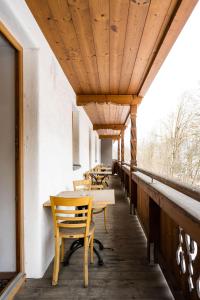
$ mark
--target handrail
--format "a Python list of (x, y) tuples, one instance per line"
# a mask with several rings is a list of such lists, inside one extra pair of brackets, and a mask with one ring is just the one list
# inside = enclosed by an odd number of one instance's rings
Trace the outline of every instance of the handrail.
[[(138, 167), (128, 168), (126, 166), (131, 167), (127, 162), (122, 165), (117, 163), (116, 168), (124, 187), (129, 196), (130, 202), (130, 213), (137, 214), (140, 224), (141, 224), (147, 239), (147, 254), (149, 260), (159, 264), (166, 275), (167, 279), (172, 278), (173, 282), (173, 286), (178, 293), (176, 299), (183, 299), (185, 294), (188, 299), (188, 284), (191, 293), (190, 281), (192, 277), (192, 283), (196, 281), (193, 287), (194, 291), (196, 286), (196, 291), (192, 292), (199, 295), (200, 276), (197, 280), (190, 271), (194, 269), (194, 275), (198, 270), (200, 257), (197, 250), (200, 245), (200, 218), (199, 214), (200, 204), (200, 190), (177, 182), (168, 178), (163, 177)], [(188, 277), (188, 280), (180, 281), (180, 277), (184, 272), (184, 278)], [(173, 261), (177, 261), (177, 266), (171, 263)], [(191, 255), (194, 255), (194, 259), (190, 260)], [(180, 268), (181, 273), (177, 272), (177, 268)], [(191, 268), (188, 263), (192, 261)], [(171, 279), (168, 283), (172, 284)], [(194, 296), (195, 299), (199, 298)]]
[[(157, 174), (135, 166), (133, 171), (137, 171), (142, 173), (150, 177), (151, 178), (163, 183), (176, 190), (196, 200), (200, 202), (200, 189), (196, 188), (197, 187), (192, 187), (188, 185), (184, 184), (181, 183), (166, 177), (163, 177)], [(126, 163), (124, 163), (122, 164), (130, 167), (130, 164)]]
[(143, 169), (136, 167), (134, 167), (134, 170), (142, 173), (154, 179), (163, 183), (180, 192), (196, 200), (200, 201), (200, 190), (194, 187), (189, 186), (178, 182), (175, 180), (170, 179), (166, 177), (161, 177), (161, 176)]

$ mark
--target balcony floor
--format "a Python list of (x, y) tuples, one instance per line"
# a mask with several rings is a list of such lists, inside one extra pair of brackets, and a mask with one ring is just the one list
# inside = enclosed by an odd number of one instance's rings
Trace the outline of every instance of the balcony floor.
[[(28, 280), (15, 299), (20, 300), (25, 299), (29, 300), (36, 299), (74, 299), (96, 299), (103, 300), (107, 299), (124, 300), (134, 299), (153, 300), (157, 299), (161, 300), (174, 299), (158, 266), (156, 265), (152, 266), (148, 264), (146, 257), (146, 240), (142, 230), (136, 217), (129, 215), (129, 209), (128, 204), (124, 197), (119, 178), (114, 176), (110, 183), (110, 187), (114, 188), (116, 193), (116, 205), (109, 207), (108, 217), (109, 223), (109, 232), (107, 235), (104, 231), (102, 214), (95, 216), (96, 230), (96, 238), (101, 240), (106, 248), (101, 253), (105, 262), (104, 266), (99, 267), (96, 259), (94, 265), (89, 265), (89, 288), (83, 288), (82, 248), (78, 250), (71, 259), (71, 264), (67, 267), (61, 267), (59, 278), (59, 284), (55, 287), (51, 286), (52, 263), (42, 279), (32, 279)], [(69, 241), (66, 241), (66, 247), (69, 247)]]

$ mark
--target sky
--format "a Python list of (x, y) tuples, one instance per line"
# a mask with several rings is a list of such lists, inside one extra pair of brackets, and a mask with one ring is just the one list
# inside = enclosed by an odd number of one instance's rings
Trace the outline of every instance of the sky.
[[(138, 142), (148, 139), (153, 130), (171, 112), (175, 110), (181, 96), (185, 91), (193, 89), (197, 87), (198, 83), (200, 83), (200, 1), (199, 1), (193, 11), (168, 55), (154, 80), (142, 101), (138, 109), (137, 118), (137, 134)], [(130, 145), (130, 124), (125, 133), (125, 144), (128, 149)], [(114, 143), (114, 152), (117, 156), (117, 143)]]
[[(195, 8), (179, 36), (171, 50), (157, 75), (138, 109), (137, 120), (138, 140), (148, 139), (149, 135), (158, 123), (160, 123), (168, 114), (174, 110), (183, 92), (195, 88), (200, 80), (200, 32), (200, 2), (198, 2)], [(128, 136), (127, 137), (125, 143), (130, 143)]]

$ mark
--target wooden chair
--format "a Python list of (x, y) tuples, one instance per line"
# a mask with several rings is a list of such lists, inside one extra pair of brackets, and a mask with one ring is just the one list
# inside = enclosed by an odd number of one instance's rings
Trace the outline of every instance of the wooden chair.
[[(91, 185), (91, 181), (89, 179), (86, 179), (82, 180), (77, 180), (73, 181), (74, 191), (86, 190), (97, 189), (103, 189), (103, 186), (101, 185)], [(107, 206), (101, 206), (97, 204), (95, 207), (93, 204), (92, 215), (102, 213), (103, 211), (104, 215), (104, 224), (105, 230), (108, 234), (107, 223)]]
[[(89, 180), (91, 185), (91, 189), (93, 190), (97, 190), (100, 189), (100, 190), (104, 188), (105, 187), (101, 184), (94, 184), (92, 180), (91, 176), (89, 172), (87, 172), (83, 175), (85, 179), (85, 180)], [(77, 184), (78, 186), (78, 183)]]
[(73, 181), (74, 191), (85, 190), (91, 190), (91, 181), (88, 179), (84, 179), (86, 180), (75, 180)]
[[(88, 251), (90, 245), (91, 253), (91, 263), (93, 263), (93, 254), (94, 232), (94, 223), (91, 222), (92, 197), (71, 198), (67, 198), (57, 197), (50, 196), (54, 227), (55, 247), (55, 253), (53, 273), (52, 285), (57, 285), (58, 279), (59, 270), (60, 262), (60, 255), (63, 262), (64, 256), (64, 239), (71, 238), (75, 239), (84, 238), (84, 286), (87, 287), (88, 285)], [(61, 241), (61, 256), (60, 253), (60, 239)], [(71, 207), (76, 207), (76, 210), (72, 210)]]
[[(104, 186), (108, 186), (108, 182), (106, 177), (103, 175), (97, 175), (96, 177), (97, 183), (99, 183)], [(94, 172), (101, 172), (102, 171), (100, 166), (96, 166), (94, 169)]]

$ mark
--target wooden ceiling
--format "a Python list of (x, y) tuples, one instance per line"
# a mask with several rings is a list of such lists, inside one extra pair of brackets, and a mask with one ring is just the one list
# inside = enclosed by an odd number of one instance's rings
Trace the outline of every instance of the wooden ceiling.
[[(26, 0), (27, 3), (72, 86), (77, 95), (113, 95), (144, 96), (181, 30), (198, 0)], [(118, 106), (113, 114), (110, 104), (105, 105), (100, 108), (94, 104), (85, 108), (93, 124), (99, 122), (114, 124), (125, 121), (127, 117), (127, 107)], [(94, 102), (99, 102), (96, 98)]]
[(117, 105), (111, 103), (105, 104), (91, 103), (89, 104), (88, 104), (84, 107), (90, 119), (93, 124), (124, 124), (129, 114), (130, 108), (129, 106), (125, 106)]

